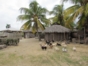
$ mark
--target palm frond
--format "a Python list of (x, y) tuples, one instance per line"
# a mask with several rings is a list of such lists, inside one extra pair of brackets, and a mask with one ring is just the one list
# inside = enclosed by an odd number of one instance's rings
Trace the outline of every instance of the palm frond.
[(35, 14), (36, 13), (39, 6), (39, 4), (35, 1), (34, 1), (30, 3), (29, 8), (32, 9), (33, 13)]
[(73, 18), (74, 21), (78, 16), (79, 14), (83, 14), (84, 10), (84, 6), (82, 6), (78, 9), (77, 9)]
[(68, 8), (65, 10), (64, 11), (64, 18), (66, 19), (74, 13), (75, 13), (75, 12), (79, 7), (79, 5), (76, 5), (72, 6)]
[(30, 20), (26, 22), (21, 26), (21, 28), (19, 29), (25, 30), (30, 29), (31, 25), (31, 21)]
[(65, 22), (65, 26), (69, 28), (71, 23), (74, 22), (73, 19), (75, 12), (73, 15), (68, 18)]
[(87, 19), (83, 16), (81, 16), (81, 17), (77, 23), (78, 25), (79, 30), (81, 27), (82, 29), (82, 26), (86, 23), (84, 21)]
[(29, 13), (29, 9), (27, 8), (23, 7), (19, 9), (21, 13), (26, 13), (24, 14), (28, 13), (27, 14)]
[(63, 10), (63, 5), (55, 5), (55, 6), (51, 12), (49, 13), (52, 14), (57, 15), (62, 14)]
[(33, 25), (32, 28), (32, 32), (35, 33), (37, 32), (35, 25)]
[(44, 15), (49, 12), (48, 11), (46, 8), (38, 7), (36, 14), (39, 16), (42, 15)]
[(28, 20), (32, 17), (29, 15), (19, 15), (17, 18), (18, 22), (20, 20), (25, 21), (23, 20)]
[[(55, 17), (50, 18), (52, 22), (52, 23), (59, 22), (58, 18), (58, 16), (53, 16)], [(59, 23), (59, 24), (60, 24), (61, 23)]]
[(39, 19), (37, 19), (37, 21), (38, 27), (42, 29), (43, 31), (45, 28), (42, 23), (41, 23)]
[(43, 22), (45, 26), (48, 26), (50, 24), (50, 20), (45, 18), (41, 18), (41, 22)]
[(88, 2), (85, 7), (85, 12), (84, 10), (85, 16), (88, 16)]

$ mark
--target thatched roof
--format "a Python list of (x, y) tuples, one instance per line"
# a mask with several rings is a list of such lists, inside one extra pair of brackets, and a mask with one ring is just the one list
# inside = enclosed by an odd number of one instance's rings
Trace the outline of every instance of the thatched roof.
[(23, 32), (32, 32), (32, 29), (28, 29), (30, 30), (23, 30)]
[[(32, 28), (28, 29), (30, 30), (23, 30), (23, 32), (32, 32)], [(39, 29), (38, 28), (38, 32), (43, 32), (43, 30)]]
[(13, 31), (16, 32), (14, 31), (18, 32), (22, 31), (15, 28), (11, 28), (13, 27), (6, 29), (0, 31), (1, 32)]
[(72, 32), (78, 32), (78, 30), (77, 29), (73, 29)]
[(53, 25), (49, 27), (48, 27), (43, 31), (46, 33), (57, 32), (57, 33), (70, 32), (70, 29), (64, 27), (60, 25)]

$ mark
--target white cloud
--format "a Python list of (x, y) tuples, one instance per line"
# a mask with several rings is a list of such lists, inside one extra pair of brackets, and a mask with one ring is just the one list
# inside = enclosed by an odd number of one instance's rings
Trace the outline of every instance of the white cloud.
[[(20, 28), (23, 23), (19, 21), (17, 21), (17, 16), (20, 14), (19, 9), (22, 7), (28, 7), (30, 2), (34, 0), (0, 0), (0, 30), (6, 29), (5, 28), (6, 24), (11, 24), (12, 27), (20, 29)], [(60, 0), (36, 0), (42, 7), (46, 7), (48, 10), (52, 10), (53, 7), (58, 4), (61, 4)], [(70, 4), (65, 5), (68, 7), (69, 5)]]

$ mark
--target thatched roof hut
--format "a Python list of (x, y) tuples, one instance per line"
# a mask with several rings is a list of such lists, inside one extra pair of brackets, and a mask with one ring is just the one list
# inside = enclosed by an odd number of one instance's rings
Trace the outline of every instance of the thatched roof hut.
[(64, 27), (60, 25), (52, 25), (51, 27), (47, 27), (44, 31), (46, 33), (57, 32), (57, 33), (70, 32), (70, 30), (69, 29)]
[[(37, 35), (32, 32), (32, 28), (28, 29), (30, 30), (23, 30), (24, 36), (26, 38), (32, 38), (36, 36)], [(42, 33), (43, 31), (40, 29), (38, 29), (38, 33)]]
[(7, 32), (9, 31), (12, 32), (10, 31), (15, 32), (23, 32), (21, 30), (14, 28), (10, 27), (12, 28), (5, 29), (0, 31), (1, 32), (2, 31), (3, 32)]
[(36, 36), (32, 33), (32, 29), (28, 29), (30, 30), (23, 30), (24, 38), (31, 38)]
[(60, 25), (53, 25), (49, 27), (48, 27), (44, 30), (45, 34), (45, 40), (48, 41), (53, 41), (51, 40), (57, 41), (61, 41), (70, 39), (69, 38), (69, 34), (70, 30), (69, 29), (64, 27)]
[(8, 38), (20, 38), (18, 39), (22, 38), (22, 31), (14, 28), (8, 28), (10, 29), (5, 29), (0, 31), (0, 36), (8, 36)]
[[(30, 30), (23, 30), (23, 32), (32, 32), (32, 28), (28, 29)], [(38, 32), (43, 32), (43, 30), (39, 29), (38, 28)]]

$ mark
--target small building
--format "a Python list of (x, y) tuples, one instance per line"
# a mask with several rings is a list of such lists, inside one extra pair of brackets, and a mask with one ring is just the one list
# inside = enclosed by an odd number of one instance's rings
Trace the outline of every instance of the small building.
[(14, 28), (8, 28), (10, 29), (5, 29), (0, 31), (0, 35), (4, 35), (8, 37), (9, 38), (17, 38), (21, 39), (22, 37), (22, 31)]
[[(34, 34), (32, 31), (32, 29), (28, 29), (30, 30), (23, 30), (23, 34), (24, 38), (33, 38), (37, 36), (37, 33)], [(40, 35), (42, 32), (42, 30), (39, 29), (38, 32)]]
[(22, 31), (10, 28), (9, 29), (1, 30), (0, 33), (0, 43), (1, 45), (4, 44), (8, 46), (9, 45), (16, 45), (14, 46), (18, 45), (18, 44), (20, 40), (21, 38), (22, 40)]
[(35, 34), (31, 33), (33, 32), (29, 30), (24, 30), (23, 33), (23, 37), (26, 38), (31, 38), (35, 37)]
[(45, 36), (45, 41), (53, 41), (51, 40), (56, 41), (60, 41), (69, 40), (70, 34), (70, 30), (69, 29), (64, 27), (60, 25), (53, 25), (49, 27), (48, 27), (44, 30)]

